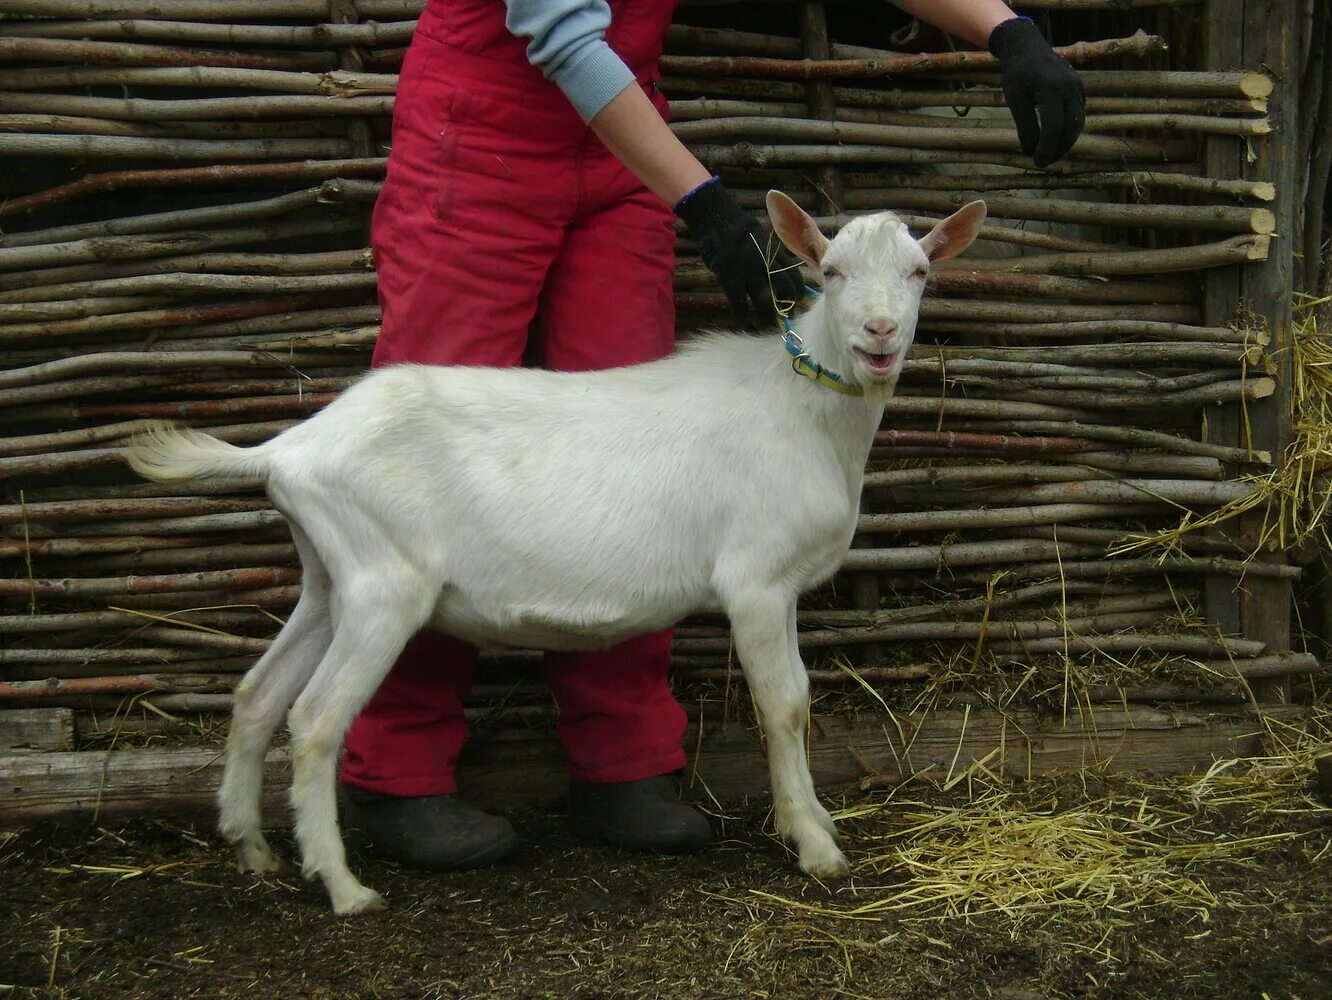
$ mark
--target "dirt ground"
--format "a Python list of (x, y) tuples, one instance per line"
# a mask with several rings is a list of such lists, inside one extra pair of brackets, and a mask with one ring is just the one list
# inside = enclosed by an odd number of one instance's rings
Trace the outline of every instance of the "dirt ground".
[[(428, 875), (357, 856), (353, 867), (391, 902), (386, 913), (347, 919), (334, 918), (321, 891), (292, 873), (264, 879), (238, 874), (206, 824), (149, 821), (38, 827), (0, 840), (0, 996), (55, 998), (609, 998), (973, 998), (1206, 998), (1210, 1000), (1325, 1000), (1332, 995), (1332, 803), (1316, 793), (1254, 810), (1237, 794), (1217, 808), (1155, 802), (1135, 789), (1088, 788), (1085, 777), (1073, 785), (1046, 785), (1015, 793), (1041, 806), (1034, 828), (1000, 822), (1018, 836), (1011, 877), (1019, 880), (1024, 842), (1036, 857), (1050, 817), (1077, 818), (1086, 802), (1123, 802), (1125, 819), (1141, 824), (1147, 807), (1190, 820), (1169, 859), (1127, 882), (1135, 898), (1086, 902), (1108, 872), (1088, 872), (1086, 883), (1051, 891), (1045, 904), (1001, 910), (968, 900), (975, 917), (919, 894), (928, 881), (910, 851), (948, 833), (940, 825), (989, 807), (962, 787), (851, 796), (842, 805), (863, 815), (840, 823), (857, 876), (844, 885), (824, 887), (803, 878), (770, 832), (770, 817), (756, 807), (719, 818), (720, 843), (702, 854), (683, 858), (637, 856), (577, 843), (564, 831), (562, 817), (543, 812), (514, 815), (525, 845), (514, 859), (490, 871)], [(1171, 887), (1186, 875), (1190, 898), (1175, 902), (1148, 883)], [(963, 841), (953, 845), (964, 853), (1015, 848)], [(903, 833), (908, 813), (939, 829)], [(1068, 843), (1076, 827), (1064, 826), (1052, 843)], [(293, 844), (281, 835), (276, 844), (290, 858)]]

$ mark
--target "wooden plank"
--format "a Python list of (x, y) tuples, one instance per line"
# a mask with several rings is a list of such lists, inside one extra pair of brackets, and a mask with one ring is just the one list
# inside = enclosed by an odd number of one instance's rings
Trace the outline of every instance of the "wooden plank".
[[(1266, 260), (1237, 268), (1211, 269), (1204, 277), (1204, 323), (1222, 325), (1247, 316), (1270, 326), (1270, 342), (1263, 351), (1275, 380), (1276, 391), (1265, 400), (1248, 402), (1246, 410), (1233, 406), (1208, 410), (1209, 441), (1270, 451), (1279, 467), (1291, 432), (1290, 390), (1292, 381), (1291, 331), (1297, 173), (1298, 37), (1297, 20), (1281, 0), (1211, 0), (1204, 26), (1205, 70), (1264, 70), (1275, 80), (1268, 110), (1273, 131), (1269, 139), (1241, 143), (1229, 137), (1211, 137), (1205, 142), (1205, 172), (1208, 176), (1270, 181), (1276, 190), (1271, 207), (1276, 220), (1276, 234)], [(1233, 580), (1209, 579), (1204, 584), (1205, 615), (1226, 633), (1265, 642), (1273, 653), (1290, 648), (1291, 582), (1250, 576), (1235, 587)], [(1249, 551), (1257, 550), (1267, 515), (1259, 510), (1224, 530)], [(1284, 700), (1286, 686), (1272, 683), (1258, 691), (1264, 702)], [(1270, 548), (1256, 557), (1265, 562), (1284, 557)], [(1235, 477), (1241, 470), (1230, 468), (1227, 476)]]
[[(1043, 723), (1030, 713), (948, 712), (899, 717), (901, 732), (883, 717), (815, 717), (810, 745), (811, 770), (820, 789), (841, 792), (867, 777), (878, 783), (893, 783), (921, 773), (941, 777), (985, 758), (989, 768), (1020, 778), (1096, 765), (1115, 771), (1186, 773), (1204, 769), (1217, 757), (1243, 756), (1257, 751), (1260, 725), (1249, 715), (1207, 716), (1139, 708), (1128, 711), (1098, 709), (1061, 723)], [(20, 825), (44, 818), (210, 812), (223, 767), (220, 748), (19, 754), (0, 757), (0, 827)], [(477, 735), (465, 754), (459, 777), (464, 794), (480, 805), (493, 809), (552, 804), (562, 799), (567, 780), (562, 751), (549, 736), (511, 732), (495, 736)], [(687, 733), (685, 744), (693, 756), (686, 777), (691, 796), (702, 801), (714, 796), (723, 801), (768, 794), (767, 766), (758, 738), (739, 724), (710, 722)], [(290, 772), (288, 750), (278, 747), (268, 754), (264, 800), (269, 822), (284, 825)], [(1281, 718), (1298, 718), (1298, 708), (1276, 709)]]
[(0, 754), (14, 754), (26, 752), (62, 751), (71, 749), (73, 742), (73, 711), (67, 708), (29, 708), (25, 709), (8, 709), (0, 712)]
[[(1271, 397), (1250, 404), (1247, 411), (1256, 448), (1270, 450), (1280, 468), (1291, 435), (1292, 337), (1292, 310), (1295, 258), (1298, 125), (1299, 20), (1285, 0), (1246, 0), (1244, 7), (1244, 66), (1269, 69), (1276, 83), (1268, 104), (1273, 133), (1270, 139), (1254, 143), (1252, 161), (1246, 163), (1247, 177), (1273, 181), (1276, 196), (1271, 206), (1280, 236), (1272, 242), (1268, 259), (1242, 268), (1242, 301), (1270, 325), (1271, 341), (1263, 350), (1277, 386)], [(1273, 652), (1290, 648), (1292, 590), (1290, 582), (1256, 578), (1246, 581), (1241, 594), (1241, 625), (1244, 636), (1265, 642)], [(1241, 542), (1251, 551), (1258, 549), (1267, 514), (1260, 510), (1240, 520)], [(1288, 685), (1270, 684), (1257, 692), (1265, 700), (1284, 700), (1288, 695)], [(1270, 562), (1285, 555), (1266, 546), (1257, 558)]]
[[(831, 44), (827, 25), (825, 4), (821, 3), (803, 3), (801, 9), (801, 22), (802, 42), (806, 59), (823, 60), (831, 58)], [(839, 165), (829, 164), (817, 169), (818, 189), (824, 209), (831, 214), (839, 213), (843, 208), (842, 187), (842, 171)], [(812, 118), (833, 122), (837, 115), (832, 85), (829, 81), (812, 80), (806, 83), (807, 104)]]
[[(1212, 0), (1203, 19), (1202, 42), (1203, 70), (1214, 71), (1238, 69), (1243, 66), (1243, 0)], [(1203, 320), (1210, 325), (1227, 326), (1234, 322), (1240, 311), (1241, 267), (1209, 268), (1203, 275)], [(1204, 616), (1228, 636), (1241, 634), (1240, 601), (1234, 579), (1213, 574), (1203, 579)], [(1210, 177), (1240, 178), (1243, 174), (1244, 144), (1230, 137), (1210, 136), (1203, 140), (1203, 175)], [(1207, 441), (1235, 447), (1242, 436), (1239, 409), (1233, 405), (1207, 407), (1204, 413)], [(1235, 525), (1228, 525), (1210, 532), (1218, 537), (1233, 537)], [(1241, 473), (1235, 465), (1226, 465), (1226, 478), (1234, 478)]]

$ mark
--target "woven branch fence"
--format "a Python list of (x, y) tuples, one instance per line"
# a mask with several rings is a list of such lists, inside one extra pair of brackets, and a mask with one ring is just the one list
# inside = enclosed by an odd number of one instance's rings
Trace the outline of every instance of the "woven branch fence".
[[(767, 188), (786, 190), (831, 233), (859, 212), (894, 209), (916, 228), (981, 195), (991, 212), (974, 252), (937, 269), (908, 365), (870, 457), (859, 533), (842, 575), (801, 609), (801, 643), (822, 703), (869, 695), (893, 704), (1058, 705), (1145, 702), (1239, 704), (1284, 698), (1319, 662), (1289, 644), (1290, 587), (1302, 570), (1261, 529), (1260, 483), (1281, 465), (1288, 429), (1289, 280), (1273, 285), (1272, 267), (1289, 265), (1293, 197), (1318, 187), (1295, 177), (1285, 145), (1326, 158), (1317, 100), (1292, 145), (1294, 90), (1274, 90), (1283, 65), (1322, 80), (1324, 46), (1258, 56), (1226, 51), (1223, 31), (1262, 6), (1237, 0), (1043, 0), (1027, 3), (1086, 81), (1088, 129), (1065, 161), (1039, 171), (1020, 153), (989, 54), (956, 51), (903, 16), (846, 3), (683, 4), (662, 65), (676, 133), (756, 211)], [(379, 327), (367, 221), (384, 176), (397, 71), (421, 0), (96, 0), (0, 0), (0, 397), (0, 564), (0, 707), (73, 707), (81, 731), (103, 731), (99, 715), (134, 702), (167, 714), (220, 711), (299, 594), (299, 567), (283, 522), (254, 484), (146, 484), (123, 467), (124, 441), (149, 419), (173, 418), (237, 443), (257, 443), (313, 414), (364, 371)], [(697, 616), (676, 633), (676, 683), (690, 706), (743, 691), (724, 621)], [(496, 659), (473, 695), (473, 714), (497, 725), (529, 725), (549, 712), (528, 651)], [(725, 320), (725, 302), (682, 230), (676, 279), (681, 333)], [(1206, 532), (1175, 530), (1248, 505), (1257, 510)]]

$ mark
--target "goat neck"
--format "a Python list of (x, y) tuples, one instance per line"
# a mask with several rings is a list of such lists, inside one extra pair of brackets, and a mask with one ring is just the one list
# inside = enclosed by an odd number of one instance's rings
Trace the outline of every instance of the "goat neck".
[[(862, 476), (875, 433), (880, 426), (887, 398), (891, 396), (896, 384), (864, 387), (864, 396), (847, 395), (789, 370), (782, 382), (792, 394), (798, 394), (800, 409), (809, 415), (811, 423), (826, 434), (829, 448), (857, 480)], [(808, 357), (826, 369), (840, 373), (845, 379), (853, 356), (830, 330), (826, 298), (820, 297), (806, 310), (794, 318), (793, 329)]]

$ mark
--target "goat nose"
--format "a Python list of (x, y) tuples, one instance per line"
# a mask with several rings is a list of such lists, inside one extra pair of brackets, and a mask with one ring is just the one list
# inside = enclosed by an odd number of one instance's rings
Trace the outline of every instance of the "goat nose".
[(888, 337), (897, 331), (898, 325), (890, 319), (884, 318), (875, 318), (865, 323), (864, 328), (869, 334), (879, 337)]

